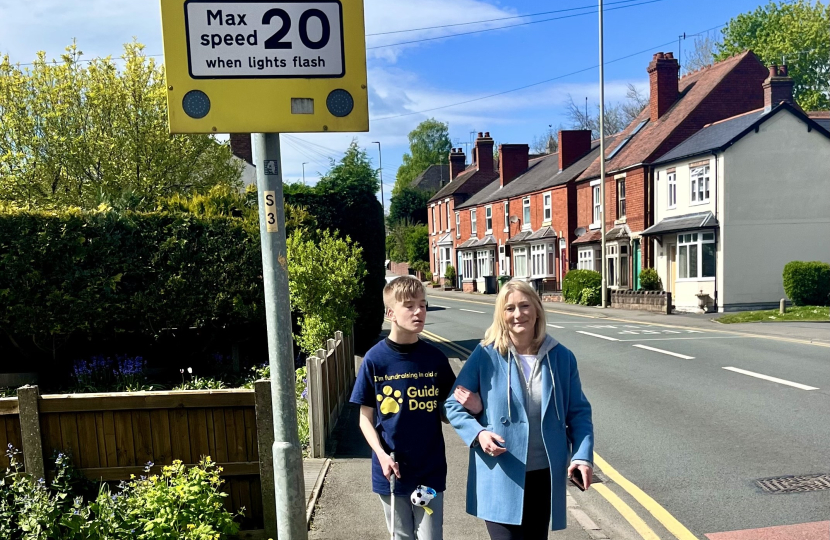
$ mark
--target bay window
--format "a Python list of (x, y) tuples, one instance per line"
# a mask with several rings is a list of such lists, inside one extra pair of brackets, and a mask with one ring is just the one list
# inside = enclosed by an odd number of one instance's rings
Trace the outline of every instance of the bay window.
[(487, 250), (482, 250), (476, 251), (478, 277), (493, 276), (494, 258), (494, 250), (489, 249)]
[(475, 272), (475, 268), (472, 251), (463, 251), (462, 259), (463, 263), (463, 270), (462, 275), (465, 280), (473, 279), (476, 277)]
[(715, 258), (715, 239), (713, 231), (712, 232), (696, 233), (678, 234), (678, 279), (714, 278), (716, 269)]
[(527, 277), (528, 273), (527, 256), (527, 248), (523, 247), (518, 248), (513, 248), (513, 255), (514, 277)]

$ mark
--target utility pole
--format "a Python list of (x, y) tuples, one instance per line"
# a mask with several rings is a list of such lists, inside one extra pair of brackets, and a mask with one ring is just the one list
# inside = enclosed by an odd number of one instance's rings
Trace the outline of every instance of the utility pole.
[(253, 133), (251, 137), (256, 166), (261, 245), (262, 253), (267, 338), (269, 358), (274, 431), (273, 460), (278, 538), (285, 540), (303, 540), (307, 538), (305, 515), (305, 497), (302, 456), (298, 435), (294, 363), (288, 276), (283, 187), (279, 133)]
[(303, 162), (302, 165), (302, 172), (303, 184), (305, 187), (306, 183), (305, 178), (304, 166), (310, 162)]
[(605, 187), (606, 181), (604, 117), (604, 63), (603, 28), (603, 0), (599, 0), (599, 72), (600, 84), (599, 88), (600, 98), (599, 106), (600, 110), (599, 126), (600, 136), (600, 191), (601, 247), (602, 280), (601, 281), (601, 308), (607, 308), (607, 293), (608, 289), (607, 276), (606, 227), (606, 215), (605, 211), (606, 203), (606, 191)]
[(379, 157), (379, 166), (380, 184), (382, 204), (382, 213), (384, 225), (384, 232), (386, 233), (385, 209), (384, 194), (384, 190), (382, 172), (382, 159), (381, 142), (377, 141), (372, 142), (378, 145)]

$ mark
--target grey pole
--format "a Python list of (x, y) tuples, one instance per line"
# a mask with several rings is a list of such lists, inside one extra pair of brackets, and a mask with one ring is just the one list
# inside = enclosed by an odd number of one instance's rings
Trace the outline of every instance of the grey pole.
[(305, 517), (305, 493), (301, 451), (298, 437), (293, 348), (288, 282), (286, 237), (279, 133), (251, 134), (256, 166), (267, 330), (274, 429), (273, 457), (278, 540), (307, 540), (307, 529)]
[(603, 0), (599, 0), (599, 47), (600, 107), (599, 129), (600, 133), (600, 187), (601, 249), (601, 273), (602, 277), (601, 284), (601, 308), (607, 308), (607, 265), (606, 242), (606, 221), (605, 217), (606, 197), (606, 191), (605, 187), (606, 179), (605, 154), (604, 113), (604, 59), (603, 36)]
[(377, 141), (372, 142), (378, 145), (379, 157), (379, 164), (380, 184), (382, 203), (382, 214), (384, 218), (384, 230), (386, 230), (385, 212), (384, 191), (382, 172), (382, 161), (381, 142)]
[(302, 165), (302, 173), (303, 183), (304, 187), (306, 185), (304, 168), (305, 164), (307, 164), (310, 162), (303, 162)]

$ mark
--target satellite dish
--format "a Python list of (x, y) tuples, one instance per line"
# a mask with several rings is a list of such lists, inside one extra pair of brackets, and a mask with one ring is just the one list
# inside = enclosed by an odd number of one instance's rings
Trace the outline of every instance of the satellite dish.
[(578, 227), (574, 232), (574, 234), (578, 237), (580, 237), (586, 233), (586, 229), (583, 227)]
[(519, 220), (520, 219), (516, 216), (510, 216), (509, 220), (511, 224), (512, 223), (517, 223)]

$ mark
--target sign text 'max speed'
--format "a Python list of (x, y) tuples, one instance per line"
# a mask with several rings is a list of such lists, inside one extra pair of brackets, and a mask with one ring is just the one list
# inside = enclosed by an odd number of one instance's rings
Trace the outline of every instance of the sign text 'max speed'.
[(168, 93), (170, 131), (174, 133), (368, 131), (368, 106), (362, 0), (258, 1), (161, 0)]

